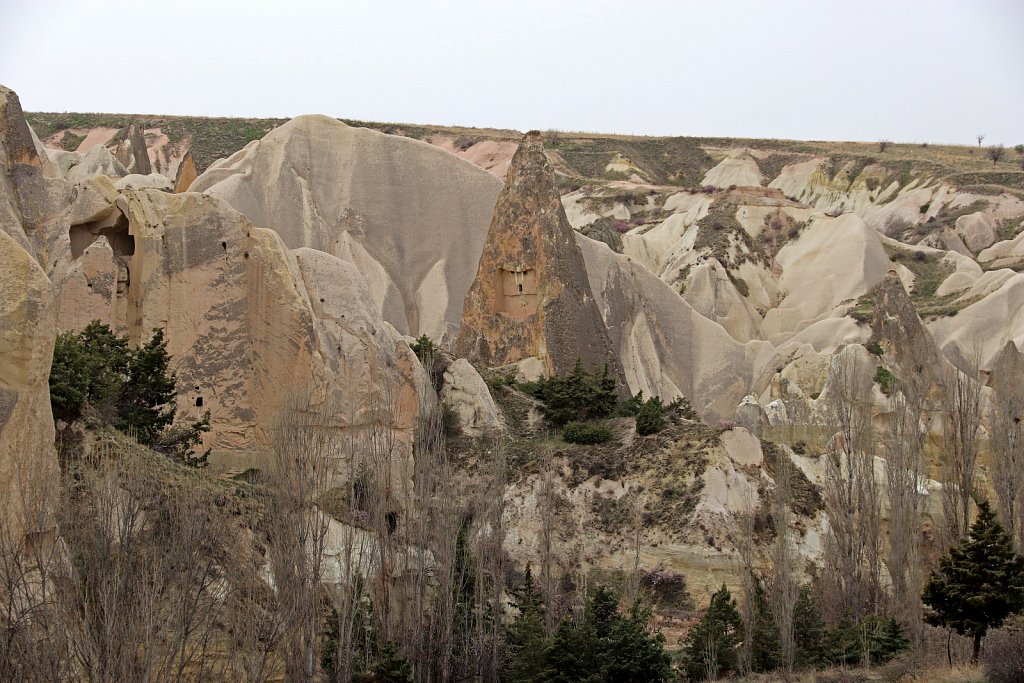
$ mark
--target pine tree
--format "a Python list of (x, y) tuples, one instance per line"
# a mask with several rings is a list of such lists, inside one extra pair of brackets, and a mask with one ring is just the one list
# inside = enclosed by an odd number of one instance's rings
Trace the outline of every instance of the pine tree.
[(607, 587), (599, 587), (588, 602), (585, 619), (577, 623), (566, 618), (557, 628), (545, 653), (545, 664), (542, 674), (530, 680), (551, 683), (587, 682), (592, 683), (615, 683), (629, 681), (656, 683), (671, 680), (673, 675), (669, 657), (663, 648), (664, 638), (661, 634), (651, 635), (646, 631), (650, 613), (636, 604), (628, 616), (621, 615), (618, 608), (619, 596)]
[(958, 634), (971, 636), (974, 640), (972, 661), (977, 662), (982, 640), (988, 630), (1000, 627), (1009, 615), (1024, 610), (1024, 558), (1014, 553), (1009, 535), (1004, 531), (987, 501), (978, 504), (979, 513), (967, 537), (954, 547), (940, 561), (939, 569), (932, 572), (923, 594), (923, 600), (933, 611), (926, 615), (926, 621), (933, 625), (954, 629)]
[(735, 602), (724, 584), (720, 590), (713, 595), (709, 606), (703, 618), (688, 633), (684, 648), (684, 666), (690, 680), (699, 681), (736, 672), (738, 668), (738, 650), (744, 638), (743, 623)]
[(636, 415), (636, 425), (637, 433), (641, 435), (648, 435), (653, 434), (661, 430), (664, 426), (663, 413), (664, 407), (659, 397), (653, 397), (645, 402)]
[(545, 631), (545, 610), (540, 591), (533, 579), (531, 567), (527, 565), (522, 586), (519, 590), (513, 591), (510, 606), (518, 610), (518, 616), (505, 630), (505, 639), (509, 652), (508, 681), (515, 683), (536, 680), (543, 669), (547, 643)]
[(126, 378), (130, 353), (126, 338), (115, 335), (108, 326), (94, 320), (79, 333), (69, 332), (60, 333), (56, 339), (50, 377), (51, 406), (55, 418), (70, 422), (79, 419), (88, 405), (101, 416), (112, 411), (111, 403), (117, 396)]
[(175, 401), (176, 376), (167, 372), (170, 357), (167, 351), (163, 330), (158, 328), (148, 342), (130, 355), (128, 362), (128, 378), (122, 387), (117, 405), (118, 418), (115, 424), (121, 431), (133, 431), (140, 443), (148, 445), (153, 444), (161, 432), (173, 422), (176, 410)]

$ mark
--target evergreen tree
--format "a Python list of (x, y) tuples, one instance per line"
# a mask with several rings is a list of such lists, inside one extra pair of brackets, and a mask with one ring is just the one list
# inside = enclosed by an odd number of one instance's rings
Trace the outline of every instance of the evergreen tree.
[(744, 638), (742, 620), (734, 600), (724, 583), (720, 590), (713, 595), (709, 606), (703, 618), (689, 632), (684, 645), (683, 660), (686, 673), (691, 681), (700, 681), (710, 678), (714, 679), (738, 671), (738, 650)]
[(968, 536), (941, 559), (939, 570), (933, 570), (924, 590), (923, 600), (932, 610), (925, 618), (932, 625), (954, 629), (958, 634), (971, 636), (974, 640), (972, 661), (977, 662), (982, 639), (988, 630), (1000, 627), (1009, 615), (1024, 610), (1024, 558), (1014, 553), (1010, 537), (1003, 529), (987, 501), (981, 501), (978, 517), (972, 525)]
[(123, 431), (133, 431), (141, 444), (152, 445), (156, 440), (158, 435), (173, 422), (176, 410), (175, 401), (176, 376), (167, 372), (170, 357), (167, 353), (163, 330), (158, 328), (148, 342), (130, 355), (128, 362), (128, 379), (122, 386), (117, 404), (117, 419), (114, 426)]
[(752, 631), (752, 648), (751, 667), (753, 672), (769, 672), (778, 668), (782, 660), (782, 656), (778, 629), (772, 616), (763, 585), (761, 581), (755, 581), (754, 588), (754, 597), (755, 607)]
[(51, 406), (55, 418), (69, 422), (81, 418), (86, 406), (90, 406), (101, 415), (112, 412), (112, 402), (118, 394), (126, 378), (130, 354), (126, 338), (115, 335), (108, 326), (94, 320), (79, 333), (65, 332), (58, 335), (56, 339), (50, 377)]
[(586, 617), (578, 623), (566, 619), (558, 627), (545, 654), (545, 667), (543, 673), (534, 680), (550, 683), (591, 682), (621, 683), (632, 682), (656, 683), (671, 680), (673, 675), (670, 660), (663, 647), (664, 637), (660, 634), (651, 635), (646, 631), (650, 613), (636, 604), (628, 617), (623, 615), (618, 610), (619, 597), (613, 590), (599, 586), (588, 603)]
[(805, 585), (800, 588), (793, 615), (794, 629), (794, 637), (796, 648), (795, 667), (800, 668), (812, 668), (818, 666), (822, 657), (822, 643), (825, 632), (825, 628), (818, 602), (814, 593), (809, 586)]
[(535, 681), (543, 670), (547, 643), (545, 629), (545, 610), (540, 591), (533, 579), (531, 567), (527, 565), (522, 587), (518, 590), (512, 592), (510, 606), (519, 611), (516, 618), (505, 630), (505, 640), (508, 650), (508, 681), (515, 683)]
[(659, 397), (653, 397), (645, 402), (636, 415), (636, 425), (637, 433), (641, 435), (648, 435), (653, 434), (661, 430), (664, 426), (663, 413), (664, 407)]
[(555, 425), (562, 426), (571, 421), (606, 418), (614, 414), (618, 405), (618, 398), (615, 381), (606, 366), (601, 376), (593, 375), (585, 370), (581, 360), (577, 359), (573, 371), (566, 375), (559, 375), (521, 384), (520, 389), (543, 402), (545, 417)]
[(354, 674), (352, 683), (409, 683), (413, 680), (411, 664), (397, 649), (394, 643), (389, 641), (383, 647), (377, 659), (368, 672)]
[(196, 457), (194, 450), (210, 427), (209, 411), (200, 421), (172, 425), (175, 414), (175, 375), (168, 372), (169, 357), (162, 329), (157, 329), (149, 342), (137, 350), (128, 349), (127, 337), (115, 335), (107, 325), (94, 321), (78, 333), (68, 332), (60, 334), (56, 340), (50, 378), (51, 404), (55, 418), (70, 422), (88, 416), (103, 423), (112, 423), (119, 430), (133, 433), (138, 441), (186, 465), (200, 467), (205, 465), (208, 452)]
[(535, 587), (528, 567), (523, 587), (515, 593), (513, 605), (521, 612), (505, 633), (511, 655), (506, 680), (517, 683), (522, 682), (568, 683), (572, 682), (613, 683), (634, 681), (655, 683), (672, 680), (673, 674), (669, 657), (664, 649), (664, 638), (660, 634), (650, 635), (647, 630), (650, 613), (636, 605), (627, 617), (619, 612), (619, 597), (614, 591), (600, 586), (588, 602), (584, 618), (580, 620), (564, 619), (548, 639), (544, 634), (544, 615), (539, 592)]

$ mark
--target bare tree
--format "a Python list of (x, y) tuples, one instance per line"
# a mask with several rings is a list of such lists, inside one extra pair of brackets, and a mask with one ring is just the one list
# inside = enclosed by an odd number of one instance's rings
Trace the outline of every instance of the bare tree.
[(799, 588), (793, 574), (793, 552), (789, 537), (792, 515), (791, 511), (793, 466), (787, 452), (780, 452), (775, 474), (776, 486), (772, 503), (772, 513), (775, 524), (776, 534), (772, 549), (772, 570), (770, 584), (771, 591), (769, 605), (778, 632), (783, 667), (787, 673), (791, 673), (795, 659), (795, 644), (794, 611), (799, 592)]
[(329, 518), (316, 502), (328, 487), (332, 461), (341, 455), (335, 429), (327, 423), (325, 416), (312, 405), (308, 396), (294, 396), (287, 401), (275, 424), (266, 477), (269, 493), (265, 524), (268, 541), (268, 557), (278, 604), (285, 625), (282, 652), (287, 680), (296, 683), (311, 683), (318, 672), (323, 603), (321, 584)]
[(992, 484), (996, 494), (997, 507), (1001, 521), (1013, 540), (1018, 552), (1024, 552), (1024, 387), (1021, 383), (1021, 374), (1024, 370), (1024, 358), (1010, 342), (998, 359), (992, 373), (992, 396), (990, 426), (990, 441), (992, 452)]
[(994, 165), (1004, 157), (1005, 153), (1005, 148), (1003, 144), (997, 144), (989, 147), (987, 151), (987, 156), (992, 160)]
[(889, 139), (879, 139), (878, 142), (879, 151), (884, 153), (892, 143)]
[(752, 671), (754, 634), (757, 611), (757, 593), (755, 569), (755, 546), (754, 542), (755, 524), (755, 514), (748, 500), (748, 509), (736, 514), (736, 545), (740, 561), (741, 583), (740, 590), (741, 596), (740, 615), (744, 625), (744, 639), (738, 656), (738, 667), (741, 675), (747, 675)]
[(556, 608), (557, 594), (554, 578), (554, 546), (556, 534), (557, 494), (554, 487), (554, 466), (552, 453), (546, 451), (543, 456), (538, 493), (538, 511), (540, 518), (540, 544), (541, 586), (546, 607), (545, 616), (545, 625), (548, 632), (553, 632), (559, 618)]
[(924, 413), (924, 388), (920, 373), (915, 373), (907, 383), (900, 383), (900, 390), (893, 398), (893, 419), (885, 467), (885, 487), (889, 504), (890, 520), (888, 539), (887, 565), (891, 583), (891, 596), (893, 611), (907, 628), (915, 645), (919, 648), (923, 645), (923, 625), (920, 596), (922, 588), (920, 529), (923, 501), (922, 493), (925, 433), (922, 428)]
[(985, 138), (985, 134), (979, 134), (975, 136), (978, 143), (979, 148), (981, 147), (982, 143)]
[(847, 615), (859, 623), (864, 616), (877, 611), (879, 582), (879, 499), (874, 464), (874, 439), (871, 421), (870, 383), (865, 380), (866, 366), (854, 355), (843, 354), (835, 358), (831, 372), (828, 400), (828, 428), (832, 436), (829, 451), (825, 454), (824, 501), (830, 529), (825, 539), (825, 577), (830, 584), (825, 603), (831, 620)]
[(978, 454), (977, 437), (981, 424), (981, 384), (976, 378), (950, 366), (945, 380), (944, 393), (945, 400), (943, 430), (945, 453), (943, 507), (944, 515), (944, 539), (946, 547), (954, 545), (967, 534), (970, 524), (970, 506), (974, 488)]

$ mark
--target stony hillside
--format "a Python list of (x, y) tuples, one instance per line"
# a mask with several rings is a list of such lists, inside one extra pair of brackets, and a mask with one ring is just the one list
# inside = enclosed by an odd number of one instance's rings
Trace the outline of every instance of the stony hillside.
[[(942, 502), (943, 409), (950, 377), (990, 400), (997, 367), (1017, 367), (1024, 337), (1024, 171), (1014, 150), (993, 164), (981, 147), (608, 136), (557, 132), (539, 133), (353, 122), (313, 114), (285, 121), (90, 114), (31, 114), (23, 118), (15, 94), (3, 89), (0, 253), (4, 331), (0, 353), (0, 471), (10, 472), (24, 449), (55, 466), (46, 384), (54, 335), (99, 319), (140, 345), (156, 327), (165, 328), (178, 379), (178, 409), (189, 419), (210, 411), (212, 428), (206, 439), (215, 467), (230, 473), (253, 467), (271, 444), (274, 419), (302, 392), (324, 429), (386, 445), (390, 470), (403, 486), (415, 480), (421, 415), (447, 404), (462, 435), (451, 441), (471, 489), (475, 461), (495, 438), (511, 455), (503, 489), (509, 531), (503, 548), (520, 566), (536, 556), (546, 523), (538, 511), (557, 509), (561, 543), (554, 557), (565, 573), (639, 566), (686, 572), (700, 592), (737, 577), (741, 513), (765, 512), (783, 461), (798, 469), (799, 509), (791, 532), (802, 576), (821, 563), (825, 523), (820, 501), (828, 456), (849, 445), (836, 437), (836, 405), (857, 405), (879, 436), (867, 451), (872, 469), (884, 470), (901, 390), (927, 398), (927, 419), (918, 420), (928, 461), (922, 469), (923, 525), (930, 533)], [(515, 383), (572, 371), (578, 357), (622, 394), (690, 401), (696, 413), (672, 414), (659, 434), (640, 436), (630, 418), (607, 417), (608, 441), (600, 446), (569, 445)], [(424, 334), (456, 355), (438, 369), (415, 355), (408, 343)], [(989, 430), (980, 408), (976, 433), (986, 458)], [(978, 481), (990, 487), (993, 477), (984, 458)], [(771, 533), (757, 537), (761, 561)]]

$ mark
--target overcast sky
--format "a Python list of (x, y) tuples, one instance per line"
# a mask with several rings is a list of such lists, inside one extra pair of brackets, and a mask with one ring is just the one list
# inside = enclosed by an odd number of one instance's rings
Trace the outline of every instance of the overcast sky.
[(880, 140), (974, 143), (975, 134), (986, 133), (985, 143), (1024, 144), (1024, 0), (857, 0), (683, 1), (490, 1), (201, 0), (0, 0), (0, 83), (17, 90), (25, 110), (289, 117), (310, 112), (363, 120), (669, 135), (720, 135), (832, 140)]

